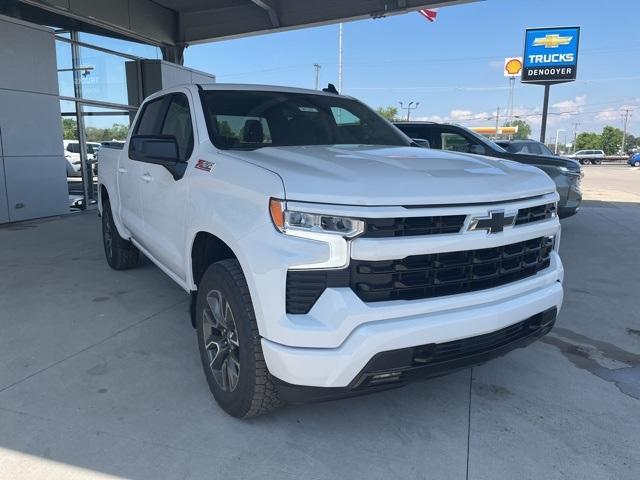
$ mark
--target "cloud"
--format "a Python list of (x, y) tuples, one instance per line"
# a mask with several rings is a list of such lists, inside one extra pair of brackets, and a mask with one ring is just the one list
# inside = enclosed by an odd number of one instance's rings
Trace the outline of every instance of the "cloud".
[(560, 110), (564, 112), (577, 111), (582, 111), (584, 106), (586, 105), (586, 94), (581, 96), (577, 96), (572, 100), (566, 100), (553, 104), (552, 107), (556, 109)]
[(434, 122), (438, 123), (447, 122), (447, 118), (437, 115), (432, 115), (430, 116), (425, 116), (413, 117), (412, 120), (419, 121), (423, 121)]
[(612, 108), (608, 108), (599, 112), (598, 112), (595, 118), (600, 121), (612, 121), (618, 119), (620, 115), (618, 111), (616, 109)]
[(450, 118), (454, 121), (465, 121), (486, 120), (495, 115), (495, 113), (491, 114), (484, 112), (473, 112), (469, 110), (455, 109), (450, 111)]

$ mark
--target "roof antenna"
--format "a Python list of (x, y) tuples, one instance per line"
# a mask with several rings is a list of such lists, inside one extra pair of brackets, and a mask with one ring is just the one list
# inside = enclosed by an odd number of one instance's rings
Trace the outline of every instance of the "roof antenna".
[(339, 95), (339, 93), (335, 86), (331, 83), (329, 83), (327, 87), (321, 90), (328, 93), (337, 94)]

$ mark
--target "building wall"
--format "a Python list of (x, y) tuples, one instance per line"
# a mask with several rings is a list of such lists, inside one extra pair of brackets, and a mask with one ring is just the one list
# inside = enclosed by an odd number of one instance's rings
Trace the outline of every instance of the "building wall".
[(216, 79), (215, 75), (193, 69), (162, 60), (138, 60), (126, 62), (127, 87), (129, 103), (131, 105), (139, 106), (146, 97), (160, 90), (186, 84), (206, 84), (215, 83)]
[(61, 214), (69, 211), (66, 177), (66, 167), (63, 148), (54, 35), (52, 30), (0, 15), (0, 120), (0, 223), (10, 222)]

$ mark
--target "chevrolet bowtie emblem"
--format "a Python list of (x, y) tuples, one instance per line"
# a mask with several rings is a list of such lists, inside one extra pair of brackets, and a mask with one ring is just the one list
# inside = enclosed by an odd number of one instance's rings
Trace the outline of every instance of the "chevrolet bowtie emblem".
[(546, 48), (558, 48), (559, 46), (563, 46), (568, 45), (571, 41), (573, 37), (571, 36), (561, 36), (558, 34), (548, 34), (543, 37), (539, 37), (534, 39), (533, 46), (543, 46)]
[(504, 210), (497, 210), (495, 211), (490, 211), (488, 217), (477, 217), (473, 218), (468, 227), (468, 231), (481, 230), (485, 230), (489, 233), (498, 233), (503, 231), (505, 226), (511, 226), (515, 223), (516, 215), (505, 216)]

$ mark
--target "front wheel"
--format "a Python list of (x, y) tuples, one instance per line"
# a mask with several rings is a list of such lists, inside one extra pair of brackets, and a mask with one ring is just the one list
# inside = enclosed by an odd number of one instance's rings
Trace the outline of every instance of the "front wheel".
[(640, 160), (636, 160), (638, 161), (635, 161), (633, 165), (636, 167), (640, 167)]
[(281, 405), (273, 379), (268, 370), (262, 352), (261, 343), (251, 299), (245, 278), (238, 261), (234, 259), (228, 259), (213, 264), (206, 270), (198, 287), (196, 310), (196, 325), (198, 342), (202, 364), (209, 389), (220, 406), (229, 414), (235, 417), (246, 418), (267, 413)]

